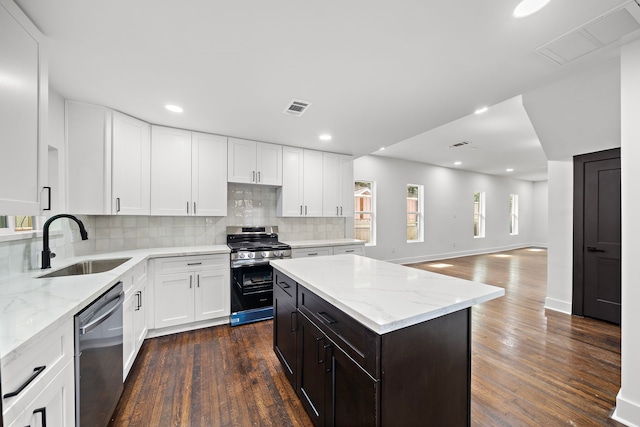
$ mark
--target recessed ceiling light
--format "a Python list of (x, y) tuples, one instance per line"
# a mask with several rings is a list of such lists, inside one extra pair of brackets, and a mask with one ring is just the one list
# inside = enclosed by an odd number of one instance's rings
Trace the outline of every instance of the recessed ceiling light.
[(537, 12), (547, 5), (551, 0), (522, 0), (514, 10), (512, 15), (516, 18), (521, 18), (529, 16)]
[(328, 134), (323, 134), (319, 136), (319, 139), (323, 141), (328, 141), (332, 139), (332, 136)]
[(461, 161), (458, 161), (454, 162), (454, 166), (455, 164), (457, 166), (462, 164), (462, 162)]
[(508, 168), (507, 167), (506, 172), (512, 172), (515, 170), (512, 168)]
[(180, 107), (175, 105), (169, 104), (165, 105), (165, 107), (166, 109), (172, 112), (178, 113), (182, 113), (183, 112), (183, 108)]
[(488, 107), (483, 107), (478, 109), (473, 113), (477, 114), (481, 114), (487, 111), (488, 109)]
[(380, 151), (384, 151), (385, 149), (385, 147), (383, 147), (378, 150)]

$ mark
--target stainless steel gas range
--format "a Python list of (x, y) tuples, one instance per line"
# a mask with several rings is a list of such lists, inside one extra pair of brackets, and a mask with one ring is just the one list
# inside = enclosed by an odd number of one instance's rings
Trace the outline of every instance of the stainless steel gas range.
[(230, 258), (231, 264), (231, 326), (235, 326), (273, 318), (273, 274), (269, 261), (273, 259), (282, 259), (291, 258), (291, 247), (278, 241), (277, 226), (256, 226), (242, 227), (227, 227), (227, 244), (231, 250)]

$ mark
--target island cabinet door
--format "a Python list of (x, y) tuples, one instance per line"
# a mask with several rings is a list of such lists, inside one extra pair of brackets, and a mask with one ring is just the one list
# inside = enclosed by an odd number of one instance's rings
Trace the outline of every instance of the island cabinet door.
[(327, 337), (311, 322), (303, 315), (299, 313), (298, 318), (298, 385), (297, 390), (298, 394), (315, 427), (326, 426), (326, 411), (331, 382), (330, 360), (326, 359), (331, 357), (330, 343)]
[(331, 400), (327, 413), (327, 426), (350, 426), (369, 427), (380, 426), (379, 411), (379, 381), (375, 380), (349, 357), (338, 346), (332, 346), (331, 369), (332, 373)]
[(288, 379), (294, 389), (296, 388), (296, 371), (297, 357), (296, 344), (297, 318), (298, 316), (296, 308), (289, 302), (285, 292), (276, 281), (274, 287), (273, 300), (274, 318), (273, 316), (274, 328), (274, 350), (281, 363), (283, 366)]

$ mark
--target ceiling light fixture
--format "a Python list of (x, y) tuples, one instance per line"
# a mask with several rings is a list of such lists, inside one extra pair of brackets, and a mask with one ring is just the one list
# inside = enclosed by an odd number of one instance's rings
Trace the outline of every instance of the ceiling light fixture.
[(180, 107), (175, 105), (169, 104), (165, 105), (165, 107), (166, 109), (172, 112), (178, 113), (182, 113), (183, 112), (183, 108)]
[(546, 6), (551, 0), (522, 0), (514, 10), (512, 15), (516, 18), (523, 18), (531, 15), (537, 12)]
[(378, 150), (380, 151), (384, 151), (385, 149), (385, 147), (382, 147)]
[(487, 111), (488, 111), (488, 107), (481, 107), (483, 108), (476, 109), (474, 113), (477, 114), (481, 114)]
[(461, 161), (457, 161), (453, 163), (455, 164), (454, 165), (458, 166), (462, 164), (462, 163)]
[(319, 136), (319, 139), (323, 141), (328, 141), (332, 139), (332, 136), (329, 134), (323, 134)]
[(515, 170), (512, 168), (508, 168), (507, 167), (506, 172), (512, 172)]

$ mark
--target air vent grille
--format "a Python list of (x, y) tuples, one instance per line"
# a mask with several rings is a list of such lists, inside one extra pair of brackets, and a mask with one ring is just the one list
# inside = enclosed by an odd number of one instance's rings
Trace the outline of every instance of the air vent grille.
[(449, 148), (457, 148), (465, 146), (471, 144), (471, 142), (467, 141), (461, 141), (463, 142), (456, 143), (452, 145), (449, 146)]
[(290, 115), (297, 116), (301, 116), (307, 110), (311, 103), (307, 101), (292, 99), (283, 112), (284, 113)]

